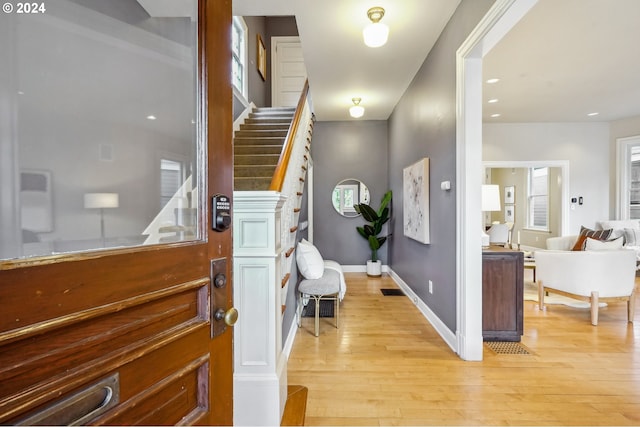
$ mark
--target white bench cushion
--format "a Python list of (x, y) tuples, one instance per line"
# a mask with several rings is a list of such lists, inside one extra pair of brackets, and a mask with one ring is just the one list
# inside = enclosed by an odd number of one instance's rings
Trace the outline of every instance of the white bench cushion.
[(316, 279), (305, 279), (301, 281), (298, 289), (300, 293), (311, 295), (329, 295), (339, 293), (340, 289), (340, 276), (337, 270), (326, 268), (320, 278)]

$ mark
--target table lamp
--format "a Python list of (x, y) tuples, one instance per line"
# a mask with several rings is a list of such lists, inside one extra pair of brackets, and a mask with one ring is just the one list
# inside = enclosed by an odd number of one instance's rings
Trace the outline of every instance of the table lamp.
[(100, 209), (100, 219), (101, 239), (104, 246), (105, 239), (104, 214), (104, 208), (115, 208), (119, 207), (119, 197), (118, 193), (86, 193), (84, 196), (84, 207), (90, 209)]

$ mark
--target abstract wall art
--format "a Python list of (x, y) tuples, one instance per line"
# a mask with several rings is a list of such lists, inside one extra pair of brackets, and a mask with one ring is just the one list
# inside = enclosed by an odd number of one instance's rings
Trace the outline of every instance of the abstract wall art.
[(430, 243), (429, 220), (429, 158), (423, 158), (423, 159), (403, 169), (403, 223), (404, 235), (425, 244)]

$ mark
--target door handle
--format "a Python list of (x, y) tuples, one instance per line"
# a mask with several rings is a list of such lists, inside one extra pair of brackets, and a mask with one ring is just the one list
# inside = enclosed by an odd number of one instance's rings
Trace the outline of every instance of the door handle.
[(234, 306), (228, 310), (220, 309), (217, 310), (214, 315), (214, 319), (218, 321), (223, 320), (227, 326), (233, 326), (237, 322), (238, 318), (238, 311)]

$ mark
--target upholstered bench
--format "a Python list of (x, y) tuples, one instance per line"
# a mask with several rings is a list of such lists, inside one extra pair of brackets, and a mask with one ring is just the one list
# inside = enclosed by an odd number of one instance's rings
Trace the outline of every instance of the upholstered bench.
[(339, 304), (340, 282), (340, 272), (330, 268), (325, 268), (321, 277), (317, 279), (303, 279), (300, 283), (298, 289), (299, 293), (298, 310), (298, 327), (301, 327), (301, 320), (303, 303), (303, 299), (308, 297), (314, 300), (315, 304), (315, 336), (319, 336), (319, 312), (321, 300), (334, 300), (335, 308), (334, 312), (336, 329), (339, 327)]
[(297, 245), (296, 256), (297, 265), (303, 279), (298, 285), (299, 299), (297, 308), (298, 326), (301, 327), (301, 321), (303, 305), (310, 297), (315, 301), (315, 336), (319, 335), (319, 309), (321, 300), (333, 300), (335, 303), (335, 310), (336, 328), (338, 328), (339, 320), (339, 303), (343, 298), (346, 292), (346, 284), (342, 268), (337, 262), (330, 260), (324, 260), (315, 246), (303, 238)]

